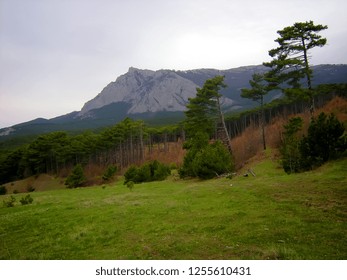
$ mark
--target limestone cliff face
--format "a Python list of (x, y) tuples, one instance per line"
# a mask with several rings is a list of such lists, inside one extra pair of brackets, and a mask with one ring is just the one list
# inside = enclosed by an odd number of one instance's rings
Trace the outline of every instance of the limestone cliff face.
[[(172, 111), (184, 111), (189, 98), (195, 96), (198, 85), (192, 81), (178, 74), (174, 71), (168, 70), (150, 71), (152, 70), (142, 70), (130, 67), (127, 73), (119, 77), (116, 81), (109, 84), (93, 99), (85, 103), (78, 117), (87, 116), (89, 110), (97, 109), (112, 103), (123, 102), (129, 104), (128, 114), (144, 113), (149, 112)], [(231, 105), (233, 101), (225, 99), (223, 103)]]

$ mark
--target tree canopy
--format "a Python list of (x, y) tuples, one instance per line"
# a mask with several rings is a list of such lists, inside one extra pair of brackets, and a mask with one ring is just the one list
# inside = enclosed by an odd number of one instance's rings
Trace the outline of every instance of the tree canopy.
[(226, 87), (223, 76), (217, 76), (206, 81), (202, 88), (197, 88), (197, 92), (195, 98), (189, 98), (189, 102), (186, 107), (187, 107), (186, 115), (185, 126), (188, 136), (192, 136), (199, 132), (204, 132), (210, 135), (214, 132), (216, 120), (218, 116), (218, 112), (220, 109), (219, 98), (222, 96), (218, 93), (221, 89)]
[(312, 20), (305, 22), (298, 22), (281, 30), (276, 32), (281, 36), (275, 40), (279, 45), (279, 47), (270, 50), (269, 54), (274, 60), (263, 64), (266, 66), (272, 68), (270, 72), (274, 78), (276, 76), (277, 83), (286, 83), (296, 89), (300, 88), (300, 80), (306, 77), (307, 89), (306, 94), (311, 102), (311, 111), (314, 110), (312, 87), (312, 69), (310, 68), (309, 61), (310, 56), (309, 51), (316, 47), (323, 47), (326, 43), (328, 41), (317, 33), (328, 28), (326, 25), (320, 25), (322, 24), (315, 25)]
[(245, 88), (241, 89), (241, 97), (246, 98), (253, 99), (251, 100), (258, 102), (262, 107), (263, 103), (264, 95), (266, 95), (269, 91), (268, 85), (266, 83), (264, 74), (256, 73), (255, 72), (252, 76), (252, 80), (249, 81), (251, 88)]

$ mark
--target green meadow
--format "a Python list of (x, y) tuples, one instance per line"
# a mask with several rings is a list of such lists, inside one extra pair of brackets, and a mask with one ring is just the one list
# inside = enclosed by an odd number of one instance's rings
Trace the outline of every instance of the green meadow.
[(269, 157), (251, 166), (256, 176), (243, 177), (242, 172), (232, 179), (222, 178), (205, 181), (195, 180), (181, 180), (174, 174), (165, 181), (137, 184), (132, 191), (125, 187), (121, 178), (111, 185), (72, 189), (51, 190), (29, 193), (34, 200), (32, 204), (22, 206), (19, 201), (25, 194), (15, 194), (16, 201), (14, 207), (5, 207), (1, 201), (9, 199), (10, 195), (0, 196), (0, 259), (191, 259), (347, 259), (347, 159), (331, 162), (314, 171), (291, 175), (285, 174), (276, 161)]

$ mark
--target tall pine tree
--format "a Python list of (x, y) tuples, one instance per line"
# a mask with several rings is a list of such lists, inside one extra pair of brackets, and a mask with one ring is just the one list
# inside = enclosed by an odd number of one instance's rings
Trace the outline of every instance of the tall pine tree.
[(252, 75), (252, 80), (249, 81), (251, 88), (247, 88), (241, 89), (241, 97), (251, 99), (259, 103), (260, 107), (260, 119), (262, 134), (263, 147), (265, 151), (266, 149), (265, 128), (265, 124), (264, 103), (264, 95), (266, 95), (272, 89), (265, 79), (265, 74), (262, 74), (256, 73)]
[[(181, 177), (193, 176), (197, 176), (201, 178), (210, 178), (215, 176), (222, 172), (231, 171), (233, 167), (231, 146), (225, 124), (220, 101), (221, 96), (219, 92), (222, 88), (226, 87), (223, 76), (218, 76), (207, 80), (201, 89), (197, 89), (196, 97), (190, 98), (187, 107), (185, 125), (185, 129), (189, 139), (184, 146), (188, 151), (184, 159), (183, 165), (179, 172)], [(209, 144), (210, 137), (216, 132), (217, 127), (217, 137), (220, 128), (224, 139), (218, 138), (222, 143)]]
[[(275, 40), (279, 45), (279, 47), (270, 50), (269, 55), (273, 58), (272, 62), (264, 63), (265, 66), (272, 68), (271, 71), (277, 78), (278, 83), (287, 83), (295, 89), (287, 91), (288, 94), (301, 95), (307, 96), (310, 101), (310, 111), (313, 114), (315, 108), (312, 87), (312, 70), (309, 64), (309, 51), (316, 47), (322, 47), (326, 44), (327, 40), (319, 35), (319, 32), (328, 28), (326, 25), (315, 25), (312, 20), (307, 22), (298, 22), (281, 30), (276, 32), (281, 36)], [(307, 89), (305, 90), (300, 90), (300, 80), (304, 78), (306, 79)]]
[(198, 133), (206, 133), (210, 136), (217, 130), (217, 138), (222, 141), (229, 151), (232, 154), (230, 141), (227, 129), (225, 124), (224, 117), (221, 107), (221, 102), (220, 100), (222, 96), (219, 92), (221, 89), (226, 87), (224, 80), (224, 76), (216, 76), (216, 77), (206, 80), (202, 88), (197, 88), (197, 92), (196, 97), (190, 98), (187, 107), (185, 124), (185, 128), (189, 137), (194, 137)]

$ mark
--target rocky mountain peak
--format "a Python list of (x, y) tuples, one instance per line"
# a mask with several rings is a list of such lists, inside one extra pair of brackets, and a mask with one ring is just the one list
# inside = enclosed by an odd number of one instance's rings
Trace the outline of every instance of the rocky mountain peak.
[[(93, 99), (86, 103), (79, 114), (80, 118), (91, 117), (90, 111), (114, 103), (122, 102), (129, 105), (128, 114), (165, 111), (184, 111), (189, 98), (195, 96), (198, 85), (192, 81), (182, 76), (171, 70), (161, 70), (155, 71), (138, 69), (131, 66), (127, 73), (117, 78), (116, 82), (112, 82), (108, 85)], [(228, 103), (231, 104), (231, 99)]]

